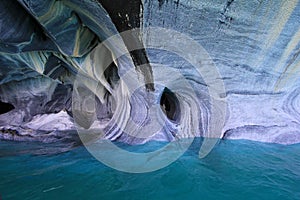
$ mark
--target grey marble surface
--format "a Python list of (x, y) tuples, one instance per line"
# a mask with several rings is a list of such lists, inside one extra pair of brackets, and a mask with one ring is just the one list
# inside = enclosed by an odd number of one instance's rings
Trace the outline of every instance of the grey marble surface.
[[(132, 144), (145, 142), (152, 139), (159, 140), (172, 140), (183, 137), (206, 136), (211, 123), (212, 105), (206, 78), (197, 74), (192, 65), (179, 56), (165, 51), (154, 49), (146, 49), (152, 68), (156, 90), (150, 94), (142, 88), (143, 82), (130, 57), (125, 55), (119, 58), (105, 71), (106, 66), (126, 47), (120, 38), (113, 42), (108, 41), (103, 48), (100, 43), (119, 32), (105, 10), (98, 1), (88, 0), (33, 0), (19, 0), (17, 1), (0, 1), (0, 101), (12, 104), (16, 109), (0, 115), (0, 139), (54, 141), (64, 137), (69, 138), (68, 131), (72, 135), (76, 129), (74, 121), (81, 127), (88, 129), (97, 127), (105, 131), (103, 137), (113, 140), (121, 140)], [(143, 4), (141, 28), (145, 31), (142, 36), (145, 46), (151, 43), (152, 33), (147, 31), (147, 27), (161, 27), (182, 33), (196, 42), (208, 53), (220, 75), (220, 79), (224, 85), (226, 91), (218, 97), (226, 103), (226, 114), (224, 124), (220, 118), (222, 129), (218, 136), (228, 139), (244, 139), (285, 144), (300, 143), (300, 98), (299, 94), (300, 56), (300, 3), (296, 0), (278, 1), (243, 1), (228, 0), (206, 1), (190, 0), (168, 1), (144, 0)], [(165, 89), (161, 84), (166, 84), (171, 91), (170, 100), (160, 107), (161, 99)], [(171, 36), (168, 45), (182, 44)], [(154, 130), (146, 137), (139, 137), (140, 132)], [(172, 121), (164, 109), (174, 114)], [(97, 96), (92, 104), (87, 97)], [(79, 80), (78, 73), (83, 74), (85, 78)], [(136, 91), (130, 91), (130, 83), (134, 89), (137, 85)], [(72, 111), (72, 100), (80, 103), (73, 105)], [(175, 104), (170, 109), (167, 104)], [(128, 122), (133, 120), (135, 127)], [(193, 96), (189, 91), (190, 87), (193, 91)], [(176, 77), (173, 73), (181, 75)]]

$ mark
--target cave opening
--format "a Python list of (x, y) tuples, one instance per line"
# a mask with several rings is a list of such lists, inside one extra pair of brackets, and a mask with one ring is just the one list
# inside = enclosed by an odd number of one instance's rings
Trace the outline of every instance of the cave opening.
[(180, 109), (179, 102), (175, 94), (167, 88), (165, 88), (163, 92), (160, 100), (160, 104), (162, 111), (166, 114), (167, 118), (173, 121), (177, 121), (180, 113)]
[(107, 81), (112, 87), (117, 84), (117, 83), (120, 79), (119, 75), (118, 74), (118, 69), (114, 62), (113, 62), (105, 69), (104, 74), (104, 76)]
[(12, 105), (13, 104), (7, 103), (0, 101), (0, 114), (3, 114), (8, 112), (14, 109), (16, 108)]

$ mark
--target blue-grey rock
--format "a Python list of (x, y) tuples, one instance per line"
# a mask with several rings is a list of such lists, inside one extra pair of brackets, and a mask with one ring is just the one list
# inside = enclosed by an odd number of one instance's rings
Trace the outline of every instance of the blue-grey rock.
[[(101, 128), (104, 132), (103, 137), (113, 140), (120, 140), (129, 143), (142, 143), (149, 140), (173, 140), (180, 137), (209, 136), (208, 132), (213, 127), (221, 126), (222, 130), (217, 136), (230, 139), (248, 139), (257, 141), (290, 144), (300, 142), (299, 68), (300, 64), (300, 4), (297, 0), (251, 1), (218, 0), (212, 1), (181, 0), (177, 1), (135, 0), (120, 1), (92, 0), (20, 0), (16, 1), (0, 1), (0, 101), (9, 103), (14, 106), (13, 110), (0, 115), (1, 139), (53, 141), (75, 130), (74, 120), (78, 127), (85, 129)], [(185, 54), (194, 55), (193, 47), (186, 47), (184, 42), (175, 37), (163, 35), (153, 37), (146, 27), (161, 27), (185, 34), (203, 48), (220, 74), (218, 80), (213, 77), (200, 77), (193, 65), (174, 53), (146, 47), (155, 43), (159, 48), (159, 39), (168, 37), (170, 40), (160, 42), (161, 49), (167, 45), (186, 50)], [(216, 98), (224, 102), (226, 113), (220, 112), (220, 124), (212, 119), (214, 113), (210, 85), (221, 80), (226, 90)], [(116, 34), (130, 29), (130, 37), (118, 37), (113, 41), (107, 39)], [(120, 53), (135, 46), (141, 49), (115, 59)], [(200, 56), (191, 56), (191, 60), (204, 59), (201, 64), (205, 65), (206, 60)], [(155, 131), (144, 138), (138, 135), (151, 130)], [(224, 124), (221, 114), (226, 114)], [(56, 128), (50, 129), (52, 123)], [(141, 27), (142, 31), (134, 32)], [(129, 90), (137, 86), (134, 91)]]

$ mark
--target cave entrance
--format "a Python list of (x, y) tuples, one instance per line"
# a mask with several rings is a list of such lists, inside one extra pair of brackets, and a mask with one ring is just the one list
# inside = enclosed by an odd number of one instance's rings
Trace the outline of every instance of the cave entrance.
[(0, 101), (0, 114), (3, 114), (8, 112), (14, 109), (15, 108), (12, 104), (8, 103), (7, 103)]
[(167, 88), (165, 88), (162, 94), (160, 101), (160, 105), (162, 110), (166, 115), (168, 118), (169, 119), (173, 121), (177, 121), (180, 113), (180, 108), (178, 99), (177, 99), (176, 95)]

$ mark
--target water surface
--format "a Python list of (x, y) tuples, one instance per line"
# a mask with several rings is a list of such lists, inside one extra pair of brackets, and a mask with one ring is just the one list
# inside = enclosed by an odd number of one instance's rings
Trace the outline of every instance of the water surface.
[[(165, 168), (154, 172), (142, 174), (135, 174), (120, 172), (103, 165), (90, 155), (84, 147), (78, 147), (64, 153), (57, 153), (52, 149), (58, 149), (62, 146), (54, 147), (50, 145), (41, 144), (6, 142), (1, 141), (0, 146), (0, 192), (3, 199), (83, 199), (244, 199), (300, 199), (300, 144), (287, 146), (283, 145), (269, 144), (240, 140), (232, 141), (223, 139), (206, 158), (200, 160), (197, 156), (201, 139), (197, 139), (186, 153), (177, 161)], [(151, 142), (147, 144), (136, 146), (118, 145), (125, 149), (143, 151), (155, 149), (165, 144), (157, 142)]]

